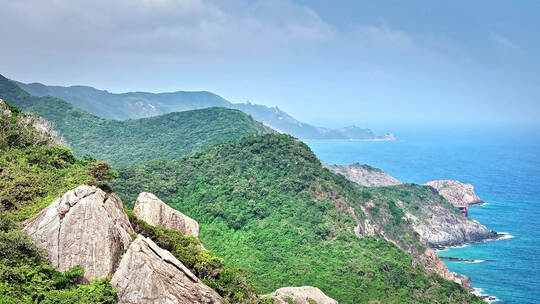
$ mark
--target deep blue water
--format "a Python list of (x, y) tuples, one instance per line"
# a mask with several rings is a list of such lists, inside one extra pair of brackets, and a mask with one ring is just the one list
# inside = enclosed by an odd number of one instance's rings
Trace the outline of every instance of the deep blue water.
[(472, 279), (473, 287), (482, 289), (483, 293), (495, 296), (500, 299), (500, 303), (540, 303), (540, 297), (540, 197), (540, 133), (538, 129), (522, 128), (477, 128), (471, 127), (459, 130), (427, 128), (408, 129), (397, 134), (398, 140), (393, 142), (338, 142), (306, 141), (319, 158), (328, 163), (337, 164), (365, 163), (382, 169), (404, 182), (424, 183), (434, 179), (454, 179), (473, 184), (479, 196), (489, 204), (485, 206), (470, 208), (470, 217), (477, 220), (491, 229), (511, 234), (515, 238), (469, 245), (462, 248), (454, 248), (438, 253), (442, 256), (486, 260), (482, 263), (445, 262), (450, 270), (467, 275)]

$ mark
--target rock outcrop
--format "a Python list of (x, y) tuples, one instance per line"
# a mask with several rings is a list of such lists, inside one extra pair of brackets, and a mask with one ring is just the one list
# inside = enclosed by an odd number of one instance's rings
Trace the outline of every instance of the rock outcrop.
[(315, 303), (320, 304), (337, 304), (337, 301), (327, 296), (318, 288), (310, 286), (303, 286), (301, 287), (285, 287), (277, 289), (276, 291), (266, 296), (268, 296), (272, 298), (276, 304), (290, 304), (291, 302), (295, 304), (311, 304)]
[(139, 235), (124, 255), (117, 270), (112, 278), (111, 283), (118, 293), (118, 303), (132, 304), (131, 303), (145, 304), (202, 303), (206, 304), (215, 303), (224, 303), (216, 292), (203, 283), (169, 252), (161, 248), (149, 239)]
[(112, 276), (120, 260), (123, 250), (127, 249), (132, 239), (130, 235), (133, 231), (120, 199), (115, 194), (107, 194), (99, 188), (92, 186), (80, 186), (67, 192), (31, 219), (25, 223), (24, 229), (36, 245), (42, 248), (47, 252), (50, 262), (63, 272), (75, 266), (79, 265), (83, 267), (85, 271), (84, 275), (86, 279), (101, 278), (107, 276)]
[(469, 206), (472, 205), (482, 204), (483, 202), (477, 195), (474, 190), (474, 186), (470, 184), (465, 184), (460, 182), (456, 180), (434, 180), (426, 183), (426, 185), (430, 186), (437, 190), (438, 193), (445, 198), (452, 204), (457, 207), (461, 207), (463, 202)]
[(420, 256), (420, 260), (422, 264), (425, 268), (428, 273), (434, 272), (441, 276), (442, 278), (453, 281), (461, 285), (471, 291), (473, 290), (471, 281), (469, 277), (454, 272), (450, 272), (444, 263), (438, 257), (436, 253), (433, 249), (429, 248), (425, 250), (424, 254)]
[(134, 208), (134, 212), (137, 217), (151, 225), (156, 226), (160, 226), (179, 231), (186, 235), (192, 235), (198, 238), (199, 228), (197, 221), (172, 208), (167, 205), (153, 194), (146, 192), (142, 192), (137, 199)]
[(426, 205), (422, 211), (422, 216), (409, 210), (405, 209), (406, 217), (411, 221), (416, 232), (433, 248), (437, 248), (460, 245), (467, 243), (478, 242), (483, 240), (497, 238), (498, 236), (497, 232), (493, 231), (476, 221), (464, 216), (458, 212), (453, 212), (439, 205)]
[(387, 186), (398, 185), (402, 183), (395, 178), (386, 173), (380, 169), (372, 167), (368, 165), (357, 164), (349, 165), (330, 165), (323, 163), (322, 165), (326, 168), (335, 173), (340, 174), (344, 176), (348, 179), (354, 182), (367, 187)]

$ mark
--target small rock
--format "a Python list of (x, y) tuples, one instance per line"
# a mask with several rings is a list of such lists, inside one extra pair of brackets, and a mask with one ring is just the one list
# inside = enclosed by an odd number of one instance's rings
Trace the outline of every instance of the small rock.
[(337, 304), (337, 301), (327, 296), (318, 288), (310, 286), (304, 286), (300, 287), (285, 287), (277, 289), (276, 291), (266, 296), (271, 297), (278, 304), (289, 304), (291, 300), (295, 304), (311, 304), (315, 303), (320, 304)]

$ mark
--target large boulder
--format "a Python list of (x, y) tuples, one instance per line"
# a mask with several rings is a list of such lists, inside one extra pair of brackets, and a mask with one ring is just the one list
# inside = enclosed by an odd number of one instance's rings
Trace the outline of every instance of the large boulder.
[(460, 182), (456, 180), (434, 180), (426, 183), (426, 185), (430, 186), (437, 190), (438, 193), (446, 199), (452, 204), (457, 207), (461, 207), (464, 202), (467, 205), (471, 205), (482, 204), (483, 202), (474, 191), (474, 186), (470, 184), (465, 184)]
[(134, 208), (134, 212), (137, 217), (154, 226), (160, 226), (179, 231), (186, 235), (192, 235), (198, 238), (199, 228), (197, 221), (172, 208), (167, 205), (153, 194), (146, 192), (142, 192), (137, 199)]
[(223, 301), (215, 291), (203, 283), (169, 252), (159, 247), (151, 240), (139, 235), (124, 255), (116, 272), (112, 278), (111, 283), (118, 293), (118, 303), (136, 303), (143, 304), (147, 303), (164, 304), (187, 303), (223, 303)]
[(348, 179), (356, 183), (368, 187), (387, 186), (398, 185), (402, 183), (395, 178), (386, 173), (380, 169), (363, 164), (341, 165), (330, 165), (323, 162), (322, 166), (337, 174), (340, 174), (344, 176)]
[(337, 301), (327, 296), (318, 288), (310, 286), (303, 286), (301, 287), (285, 287), (277, 289), (276, 291), (268, 295), (266, 295), (273, 299), (275, 303), (280, 304), (290, 304), (292, 300), (293, 304), (337, 304)]
[(107, 194), (99, 188), (92, 186), (80, 186), (67, 192), (60, 198), (56, 200), (30, 220), (25, 223), (24, 229), (36, 245), (42, 248), (47, 252), (50, 262), (63, 272), (75, 266), (79, 265), (83, 267), (85, 271), (84, 275), (86, 279), (101, 278), (107, 276), (112, 276), (124, 250), (128, 248), (132, 239), (130, 235), (133, 231), (120, 199), (115, 194)]

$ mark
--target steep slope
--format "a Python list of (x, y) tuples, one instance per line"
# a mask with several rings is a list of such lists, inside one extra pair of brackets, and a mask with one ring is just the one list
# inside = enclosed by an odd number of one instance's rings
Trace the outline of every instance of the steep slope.
[(195, 92), (181, 91), (166, 93), (135, 92), (116, 94), (86, 86), (49, 86), (38, 83), (27, 84), (19, 82), (14, 82), (24, 90), (37, 97), (53, 96), (67, 101), (78, 107), (102, 118), (123, 120), (155, 116), (169, 113), (213, 107), (225, 107), (240, 110), (257, 120), (281, 132), (303, 139), (325, 139), (342, 140), (346, 139), (367, 140), (392, 140), (393, 136), (389, 134), (382, 136), (375, 135), (370, 129), (351, 126), (339, 129), (323, 128), (300, 122), (276, 107), (270, 107), (248, 103), (242, 103), (234, 104), (215, 94), (204, 91)]
[(91, 160), (80, 160), (75, 158), (67, 148), (56, 146), (55, 135), (36, 128), (33, 123), (43, 120), (26, 114), (0, 100), (0, 282), (0, 303), (36, 303), (39, 298), (39, 303), (115, 303), (116, 293), (107, 279), (97, 280), (91, 285), (77, 285), (84, 273), (80, 267), (70, 269), (64, 273), (60, 273), (48, 261), (42, 251), (35, 246), (20, 228), (19, 221), (27, 219), (54, 200), (56, 195), (81, 184), (97, 183), (103, 178), (111, 175), (106, 164)]
[(122, 169), (114, 188), (128, 202), (133, 202), (140, 191), (151, 191), (180, 211), (198, 220), (201, 228), (200, 237), (208, 247), (221, 256), (232, 266), (247, 269), (259, 293), (268, 293), (282, 286), (316, 286), (329, 296), (343, 303), (363, 303), (371, 301), (413, 303), (464, 303), (479, 302), (477, 298), (457, 284), (443, 279), (436, 275), (425, 275), (422, 266), (402, 249), (420, 258), (427, 246), (417, 235), (394, 200), (355, 184), (323, 168), (318, 160), (305, 144), (287, 135), (248, 136), (249, 137), (212, 146), (208, 149), (177, 160), (158, 160), (139, 167)]
[(133, 165), (158, 158), (176, 158), (204, 148), (216, 143), (249, 135), (270, 132), (268, 128), (240, 111), (222, 108), (212, 108), (167, 114), (150, 118), (122, 121), (101, 119), (62, 100), (52, 97), (34, 97), (24, 91), (7, 79), (0, 76), (0, 97), (8, 99), (14, 104), (24, 110), (44, 117), (54, 123), (55, 127), (65, 138), (76, 155), (81, 156), (87, 155), (99, 159), (105, 160), (115, 166)]
[(367, 187), (399, 185), (401, 182), (383, 171), (382, 170), (368, 165), (355, 163), (351, 165), (335, 165), (323, 164), (324, 167), (335, 173), (340, 174), (344, 176), (348, 179), (356, 183)]
[[(43, 119), (22, 112), (0, 99), (0, 303), (12, 304), (19, 303), (70, 304), (93, 303), (114, 304), (117, 299), (117, 293), (107, 278), (95, 280), (91, 285), (78, 285), (87, 279), (108, 274), (115, 269), (125, 246), (131, 237), (133, 231), (149, 239), (164, 250), (170, 251), (174, 259), (161, 252), (159, 256), (148, 256), (147, 262), (129, 258), (126, 263), (137, 263), (144, 266), (129, 273), (133, 280), (144, 282), (145, 264), (158, 264), (176, 259), (198, 277), (194, 283), (200, 287), (202, 281), (230, 303), (269, 303), (258, 300), (243, 271), (225, 266), (222, 259), (203, 249), (198, 239), (164, 227), (153, 227), (136, 218), (132, 212), (127, 211), (127, 220), (121, 203), (114, 194), (104, 192), (96, 187), (79, 185), (96, 185), (108, 189), (102, 183), (115, 175), (107, 164), (96, 160), (75, 158), (68, 148), (57, 146), (56, 134), (41, 130)], [(153, 290), (131, 290), (138, 295), (147, 295), (144, 303), (153, 303), (153, 299), (159, 297)], [(178, 277), (179, 273), (163, 272), (168, 285), (159, 296), (163, 299), (167, 290), (178, 288), (167, 279), (171, 276)], [(117, 286), (123, 289), (118, 301), (130, 296), (119, 278)], [(21, 225), (25, 225), (26, 231), (21, 230)], [(184, 282), (183, 288), (192, 283)], [(161, 282), (152, 282), (154, 287)], [(74, 265), (82, 266), (69, 269)], [(153, 271), (159, 273), (159, 267)]]

